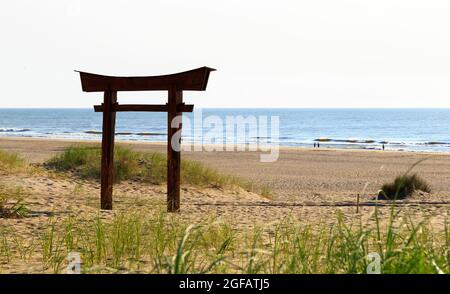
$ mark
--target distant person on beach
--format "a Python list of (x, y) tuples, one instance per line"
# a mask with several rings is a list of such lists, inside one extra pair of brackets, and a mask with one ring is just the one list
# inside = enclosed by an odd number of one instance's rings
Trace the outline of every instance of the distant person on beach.
[(314, 142), (314, 148), (316, 148), (316, 142)]
[(317, 148), (320, 148), (320, 142), (317, 142)]
[(384, 152), (385, 148), (385, 145), (383, 143), (382, 145), (382, 149)]

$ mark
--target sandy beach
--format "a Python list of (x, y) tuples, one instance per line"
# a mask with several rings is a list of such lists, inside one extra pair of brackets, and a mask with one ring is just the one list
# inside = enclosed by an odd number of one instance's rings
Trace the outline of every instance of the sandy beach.
[[(274, 200), (299, 202), (306, 201), (354, 201), (357, 194), (361, 194), (361, 198), (372, 197), (376, 194), (383, 183), (391, 180), (396, 176), (405, 172), (417, 162), (423, 160), (412, 170), (428, 181), (434, 190), (430, 197), (434, 200), (450, 199), (450, 154), (438, 153), (362, 150), (320, 149), (295, 148), (281, 147), (278, 161), (271, 163), (260, 163), (259, 158), (259, 152), (204, 152), (183, 152), (182, 157), (188, 159), (195, 160), (226, 173), (249, 179), (260, 185), (267, 185), (273, 193)], [(0, 149), (20, 154), (32, 163), (40, 163), (61, 152), (68, 146), (79, 144), (99, 144), (99, 142), (46, 139), (18, 138), (0, 138)], [(118, 142), (118, 144), (129, 147), (137, 151), (166, 153), (166, 145), (162, 143), (132, 142)]]

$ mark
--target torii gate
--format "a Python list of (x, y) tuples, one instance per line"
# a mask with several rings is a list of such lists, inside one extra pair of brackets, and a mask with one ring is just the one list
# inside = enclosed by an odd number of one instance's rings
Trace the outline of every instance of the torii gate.
[[(196, 69), (179, 73), (168, 75), (141, 77), (118, 77), (101, 75), (77, 71), (80, 75), (83, 92), (104, 92), (104, 104), (94, 106), (95, 112), (103, 112), (102, 141), (101, 180), (101, 209), (112, 210), (112, 200), (114, 169), (113, 162), (116, 112), (129, 111), (168, 112), (167, 167), (167, 209), (170, 213), (180, 210), (180, 168), (181, 164), (180, 149), (174, 150), (172, 144), (172, 138), (177, 131), (181, 131), (181, 123), (176, 127), (172, 127), (172, 120), (186, 112), (192, 112), (194, 106), (183, 104), (182, 91), (202, 91), (206, 90), (210, 72), (216, 70), (208, 67), (203, 67)], [(132, 104), (120, 105), (117, 101), (117, 91), (168, 91), (168, 102), (164, 105), (142, 105)]]

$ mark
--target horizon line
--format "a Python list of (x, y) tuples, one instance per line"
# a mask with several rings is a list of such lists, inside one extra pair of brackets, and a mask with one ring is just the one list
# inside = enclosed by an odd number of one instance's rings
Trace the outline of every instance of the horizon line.
[[(195, 107), (198, 109), (378, 109), (376, 110), (385, 109), (450, 109), (450, 106), (446, 107), (244, 107)], [(93, 109), (93, 107), (1, 107), (0, 105), (0, 109)]]

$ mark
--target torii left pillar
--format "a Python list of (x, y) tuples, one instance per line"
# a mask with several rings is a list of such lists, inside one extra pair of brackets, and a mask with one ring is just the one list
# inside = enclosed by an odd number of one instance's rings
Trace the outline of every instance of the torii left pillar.
[(115, 129), (116, 113), (113, 108), (117, 101), (117, 91), (104, 91), (103, 114), (102, 139), (101, 177), (101, 209), (108, 210), (112, 210), (113, 199), (112, 199), (114, 175), (114, 147)]

